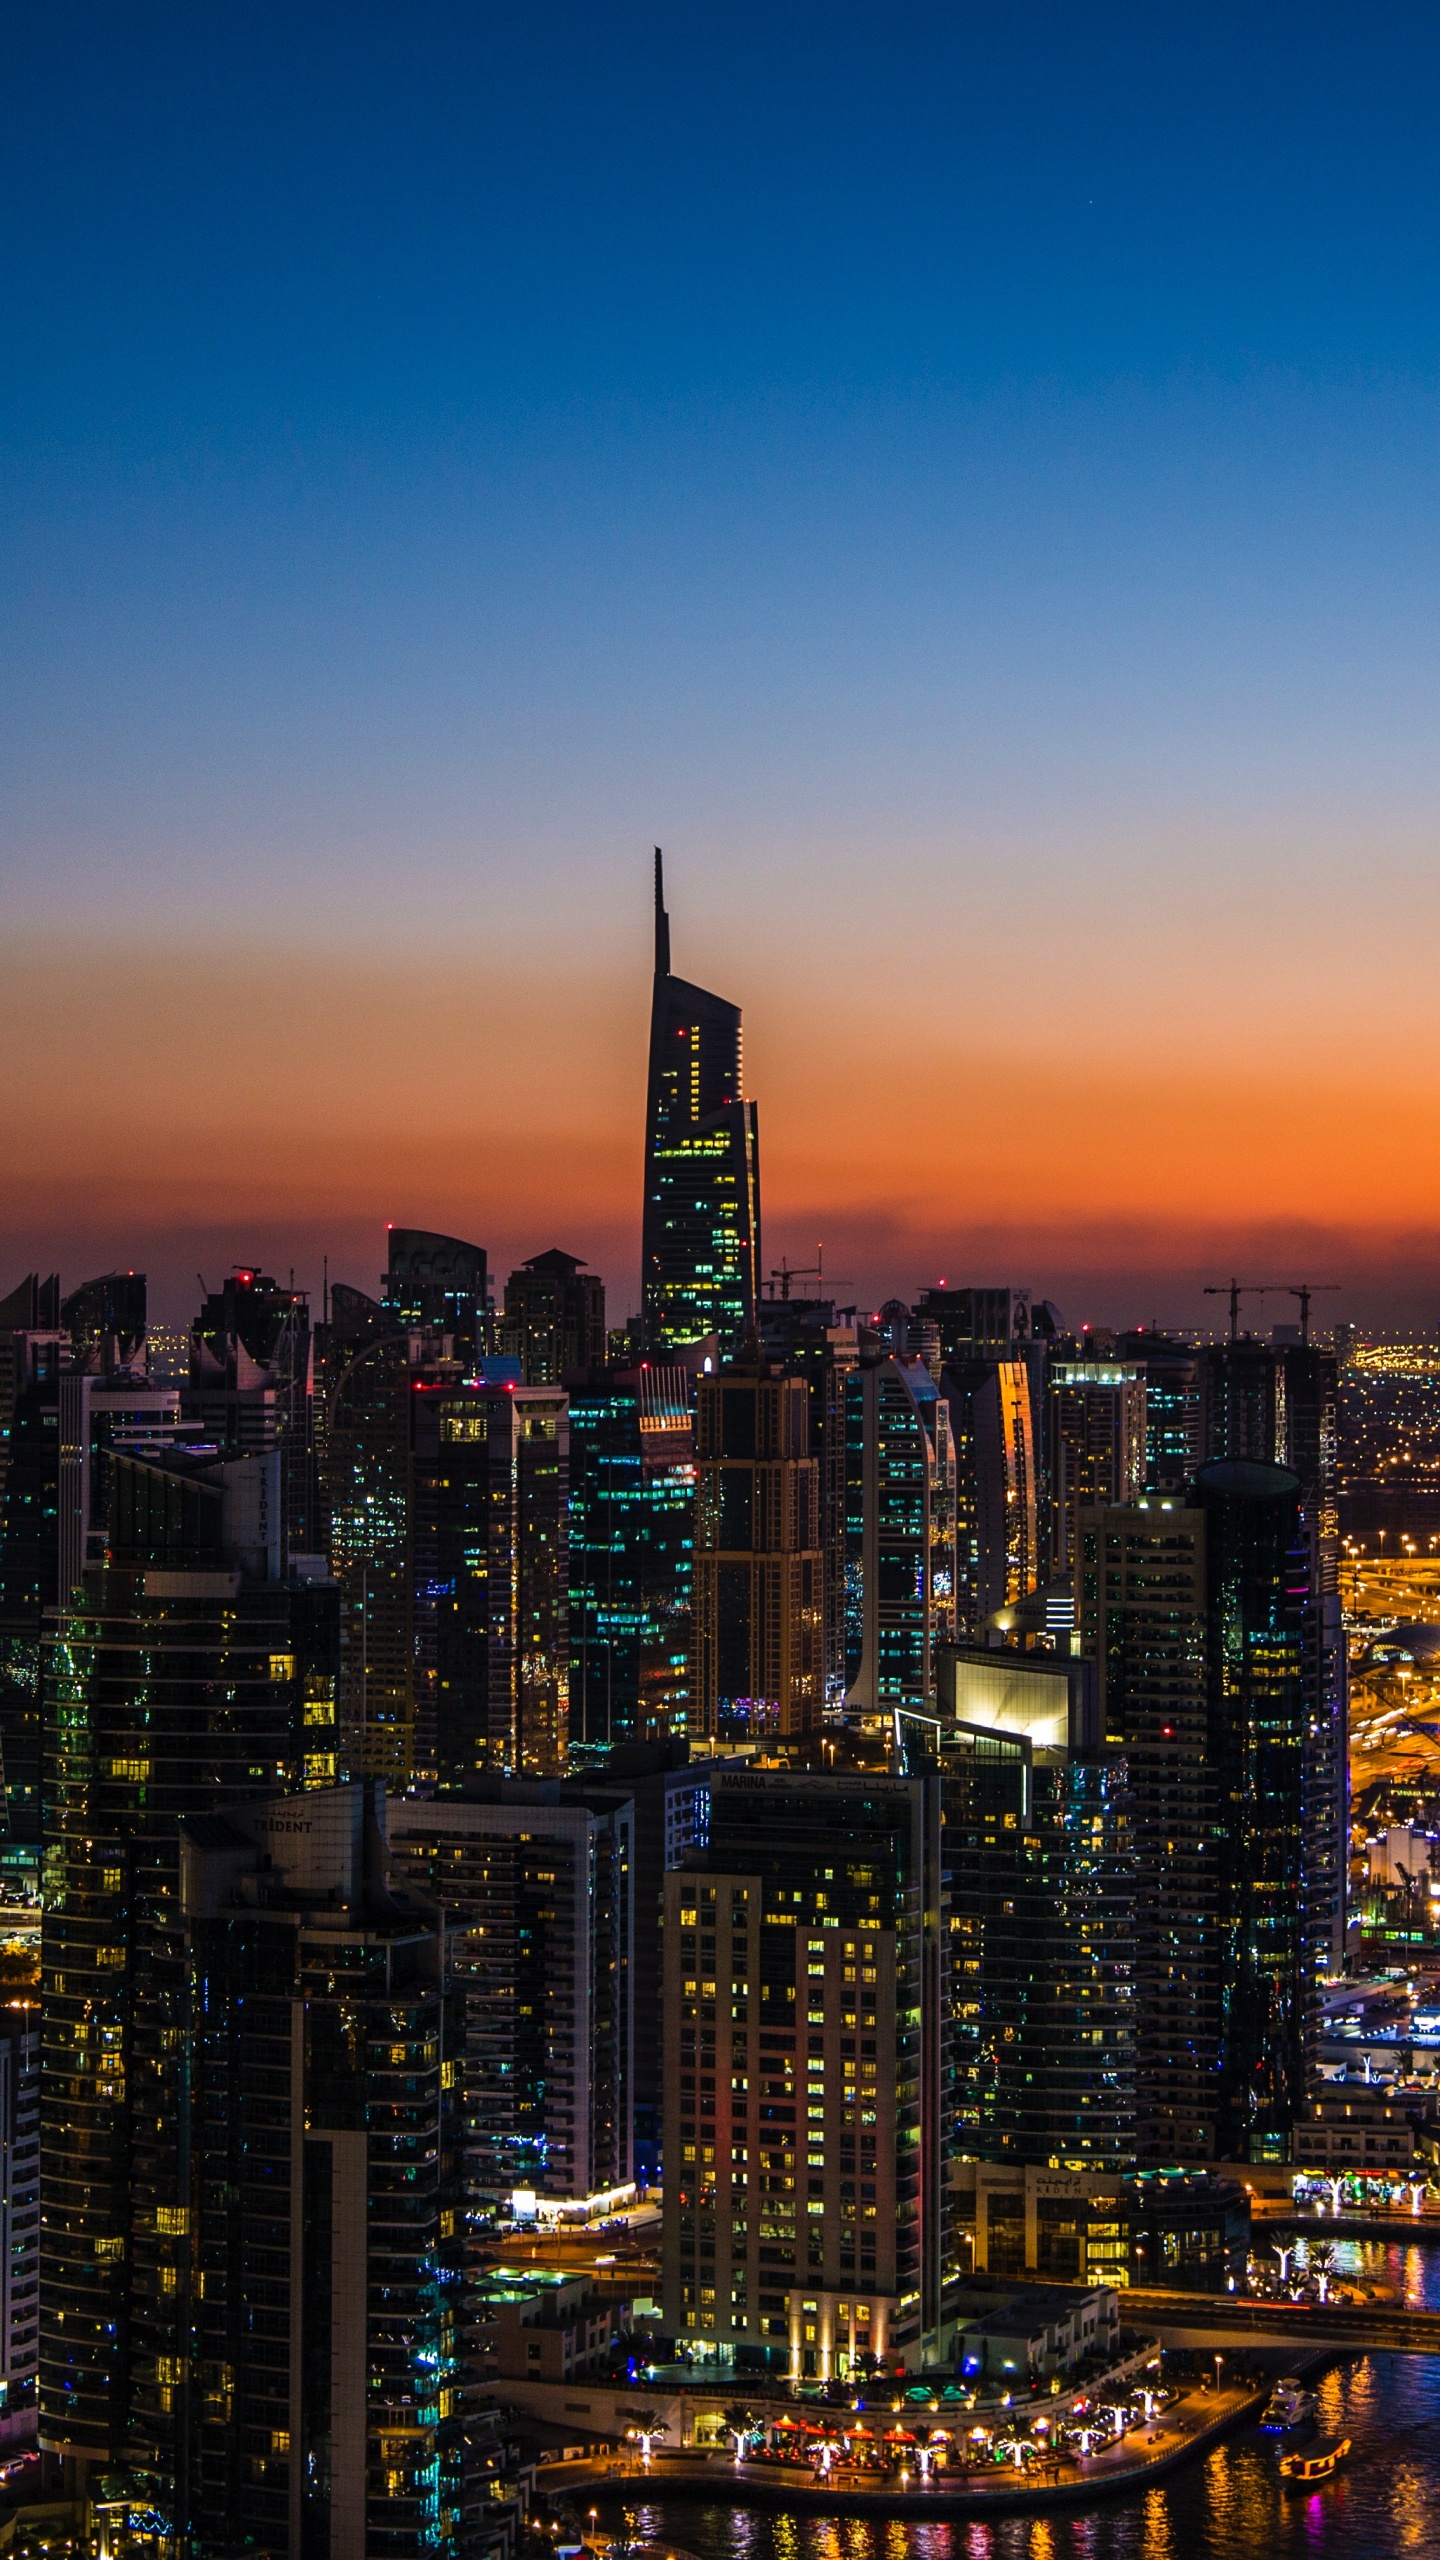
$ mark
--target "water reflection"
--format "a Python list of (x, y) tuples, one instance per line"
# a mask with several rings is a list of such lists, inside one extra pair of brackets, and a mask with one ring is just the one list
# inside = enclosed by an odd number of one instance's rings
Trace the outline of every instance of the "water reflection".
[[(1390, 2555), (1440, 2553), (1440, 2359), (1382, 2356), (1331, 2369), (1317, 2382), (1320, 2426), (1325, 2433), (1349, 2433), (1355, 2448), (1351, 2461), (1333, 2480), (1310, 2492), (1285, 2489), (1279, 2481), (1277, 2440), (1252, 2429), (1235, 2436), (1166, 2484), (1080, 2512), (948, 2523), (723, 2509), (684, 2499), (639, 2510), (646, 2538), (667, 2538), (705, 2560), (1390, 2560)], [(1392, 2287), (1398, 2299), (1440, 2305), (1440, 2251), (1415, 2244), (1339, 2243), (1343, 2272)]]

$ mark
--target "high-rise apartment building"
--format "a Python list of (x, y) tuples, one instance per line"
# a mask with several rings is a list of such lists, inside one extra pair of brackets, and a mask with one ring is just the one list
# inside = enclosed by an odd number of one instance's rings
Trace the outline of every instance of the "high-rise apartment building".
[(1327, 1611), (1301, 1482), (1292, 1471), (1252, 1458), (1214, 1460), (1199, 1470), (1188, 1505), (1161, 1498), (1082, 1514), (1079, 1601), (1083, 1648), (1095, 1664), (1105, 1733), (1131, 1766), (1140, 1886), (1139, 1986), (1141, 2159), (1155, 2165), (1182, 2157), (1284, 2158), (1313, 2067), (1322, 1981), (1331, 1968), (1337, 1862), (1333, 1723), (1317, 1710)]
[(563, 1390), (480, 1383), (463, 1375), (458, 1362), (428, 1357), (423, 1336), (388, 1333), (347, 1306), (346, 1323), (359, 1338), (350, 1359), (333, 1338), (326, 1352), (327, 1392), (320, 1438), (333, 1571), (341, 1592), (340, 1751), (347, 1771), (381, 1776), (398, 1789), (417, 1779), (458, 1786), (482, 1769), (547, 1772), (562, 1766), (568, 1742), (568, 1407)]
[(1082, 1648), (1095, 1670), (1101, 1728), (1110, 1747), (1123, 1753), (1130, 1775), (1137, 1874), (1136, 1968), (1138, 2160), (1145, 2168), (1216, 2157), (1219, 2053), (1222, 1998), (1220, 1807), (1210, 1688), (1209, 1604), (1204, 1513), (1167, 1495), (1078, 1513), (1077, 1601)]
[(846, 1476), (846, 1614), (848, 1701), (865, 1718), (890, 1718), (898, 1708), (924, 1705), (934, 1694), (936, 1644), (953, 1636), (955, 1601), (955, 1466), (948, 1407), (924, 1361), (906, 1353), (863, 1360), (845, 1382)]
[(1137, 1988), (1135, 1976), (1136, 1880), (1127, 1767), (1117, 1754), (1032, 1740), (1024, 1731), (903, 1720), (908, 1758), (933, 1759), (942, 1775), (954, 2094), (948, 2140), (960, 2157), (1123, 2172), (1135, 2157)]
[(576, 1373), (603, 1364), (606, 1352), (605, 1291), (601, 1276), (585, 1269), (581, 1260), (556, 1248), (535, 1256), (511, 1273), (505, 1288), (502, 1349), (519, 1360), (527, 1385), (559, 1385)]
[(41, 1642), (45, 1610), (54, 1606), (59, 1589), (59, 1396), (65, 1338), (58, 1328), (58, 1282), (37, 1284), (32, 1277), (4, 1303), (14, 1315), (54, 1315), (55, 1325), (17, 1324), (0, 1334), (0, 1557), (0, 1730), (7, 1829), (12, 1840), (38, 1843), (41, 1822)]
[(561, 1389), (486, 1386), (420, 1377), (411, 1381), (412, 1477), (411, 1570), (415, 1630), (417, 1766), (431, 1768), (443, 1785), (460, 1785), (482, 1769), (547, 1775), (564, 1765), (569, 1735), (568, 1545), (568, 1404)]
[(692, 1761), (687, 1738), (625, 1744), (607, 1758), (598, 1781), (606, 1793), (627, 1796), (632, 1809), (635, 1924), (633, 1983), (633, 2113), (636, 2180), (651, 2184), (660, 2172), (663, 2140), (664, 1878), (709, 1839), (709, 1775), (718, 1764), (712, 1757)]
[(862, 1338), (873, 1339), (857, 1322), (855, 1309), (839, 1309), (831, 1299), (804, 1299), (788, 1292), (788, 1274), (781, 1273), (782, 1289), (761, 1299), (758, 1327), (761, 1351), (780, 1371), (803, 1377), (809, 1390), (810, 1449), (819, 1466), (824, 1622), (824, 1686), (827, 1705), (837, 1711), (843, 1703), (846, 1684), (846, 1474), (845, 1383), (860, 1359)]
[(1299, 1480), (1313, 1613), (1308, 1658), (1310, 1696), (1306, 1775), (1312, 1840), (1310, 1925), (1325, 1942), (1331, 1970), (1343, 1960), (1348, 1846), (1348, 1659), (1338, 1586), (1339, 1518), (1337, 1470), (1338, 1374), (1334, 1351), (1307, 1339), (1266, 1341), (1242, 1335), (1205, 1351), (1203, 1370), (1205, 1448), (1208, 1459), (1251, 1460), (1290, 1468)]
[(1052, 1579), (1074, 1575), (1077, 1518), (1081, 1510), (1098, 1504), (1134, 1501), (1143, 1492), (1146, 1470), (1146, 1391), (1143, 1373), (1133, 1364), (1113, 1361), (1058, 1359), (1050, 1365), (1047, 1389), (1047, 1431)]
[(1122, 1361), (1139, 1369), (1144, 1376), (1146, 1396), (1145, 1494), (1183, 1496), (1207, 1453), (1205, 1438), (1205, 1377), (1207, 1354), (1193, 1345), (1152, 1330), (1140, 1329), (1121, 1335), (1117, 1350)]
[(150, 1458), (114, 1455), (107, 1561), (87, 1567), (72, 1602), (54, 1614), (47, 1637), (42, 2112), (41, 2439), (82, 2479), (91, 2469), (128, 2474), (167, 2516), (184, 2497), (189, 2342), (188, 2202), (175, 2135), (189, 2075), (179, 1922), (179, 1818), (223, 1812), (260, 1790), (297, 1794), (334, 1776), (334, 1590), (279, 1578), (279, 1452), (231, 1460), (177, 1451)]
[(380, 1790), (353, 1785), (190, 1816), (181, 1825), (173, 1977), (139, 1987), (187, 2043), (187, 2068), (175, 2074), (176, 2114), (145, 2133), (137, 2217), (149, 2288), (136, 2323), (135, 2398), (175, 2440), (175, 2549), (263, 2551), (278, 2560), (403, 2560), (476, 2548), (467, 2501), (461, 2298), (464, 2198), (458, 2138), (459, 2093), (440, 1925), (433, 1907), (397, 1896), (386, 1886)]
[(771, 1377), (768, 1363), (757, 1356), (700, 1379), (697, 1387), (693, 1709), (695, 1730), (734, 1738), (797, 1735), (819, 1728), (824, 1707), (824, 1629), (819, 1466), (809, 1451), (809, 1391), (803, 1378)]
[(754, 1328), (761, 1251), (757, 1106), (743, 1099), (740, 1008), (672, 974), (661, 859), (657, 848), (655, 883), (655, 958), (647, 1104), (642, 1273), (646, 1341), (652, 1357), (714, 1333), (723, 1351), (736, 1351)]
[(517, 2190), (557, 2206), (613, 2195), (633, 2179), (634, 1815), (624, 1788), (590, 1790), (498, 1781), (484, 1795), (399, 1799), (390, 1806), (389, 1835), (394, 1872), (445, 1910), (455, 1985), (463, 2007), (463, 2147), (466, 2190), (471, 2209), (506, 2209)]
[(941, 1374), (956, 1459), (956, 1622), (968, 1635), (981, 1636), (995, 1612), (1020, 1602), (1036, 1589), (1039, 1578), (1039, 1491), (1028, 1371), (1021, 1359), (976, 1357), (949, 1361)]
[(1195, 1496), (1205, 1519), (1210, 1729), (1216, 1781), (1220, 1935), (1219, 2140), (1224, 2158), (1285, 2157), (1293, 2126), (1301, 2120), (1316, 2053), (1322, 1978), (1330, 1971), (1335, 1809), (1328, 1787), (1316, 1784), (1317, 1743), (1328, 1779), (1332, 1740), (1314, 1734), (1316, 1671), (1324, 1611), (1300, 1481), (1292, 1471), (1251, 1459), (1222, 1459), (1199, 1470)]
[(382, 1298), (393, 1329), (428, 1336), (436, 1356), (452, 1356), (469, 1367), (489, 1350), (488, 1265), (485, 1249), (460, 1239), (432, 1232), (392, 1226), (387, 1231), (388, 1253)]
[(0, 1326), (0, 1746), (10, 1833), (17, 1840), (38, 1841), (40, 1818), (40, 1647), (44, 1612), (72, 1590), (84, 1562), (104, 1558), (108, 1489), (106, 1454), (111, 1447), (186, 1437), (178, 1387), (151, 1384), (146, 1367), (146, 1282), (142, 1273), (105, 1274), (60, 1299), (58, 1278), (41, 1283), (31, 1276), (0, 1310), (20, 1321)]
[(40, 2196), (40, 2011), (33, 1996), (11, 1996), (0, 2010), (0, 2456), (34, 2442), (36, 2424), (36, 2385), (39, 2351)]
[(940, 2123), (948, 2060), (940, 1965), (945, 1920), (938, 1788), (933, 1780), (862, 1773), (719, 1769), (712, 1776), (709, 1845), (666, 1879), (664, 2304), (666, 2324), (679, 2336), (753, 2366), (829, 2378), (854, 2369), (872, 2353), (915, 2367), (938, 2349), (946, 2203)]
[(288, 1551), (298, 1556), (315, 1554), (317, 1527), (314, 1457), (312, 1344), (307, 1296), (253, 1269), (236, 1269), (202, 1304), (192, 1327), (186, 1413), (228, 1458), (274, 1448), (280, 1450), (283, 1536)]
[(685, 1731), (689, 1725), (695, 1482), (693, 1421), (688, 1380), (679, 1367), (648, 1363), (570, 1381), (569, 1404), (568, 1626), (571, 1742), (585, 1751)]

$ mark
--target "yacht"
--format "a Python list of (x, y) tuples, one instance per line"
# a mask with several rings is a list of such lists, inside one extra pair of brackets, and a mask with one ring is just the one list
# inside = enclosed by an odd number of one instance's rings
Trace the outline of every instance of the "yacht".
[(1276, 2382), (1261, 2421), (1262, 2427), (1275, 2432), (1291, 2432), (1312, 2419), (1316, 2406), (1315, 2394), (1305, 2389), (1299, 2377), (1285, 2377)]

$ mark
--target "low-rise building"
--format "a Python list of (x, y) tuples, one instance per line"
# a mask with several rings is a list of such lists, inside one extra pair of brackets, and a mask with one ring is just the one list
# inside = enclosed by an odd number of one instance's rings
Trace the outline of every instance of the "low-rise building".
[(1002, 2305), (961, 2323), (956, 2334), (955, 2369), (969, 2381), (983, 2376), (1020, 2383), (1069, 2375), (1085, 2357), (1112, 2354), (1118, 2345), (1121, 2322), (1117, 2294), (1105, 2287), (1082, 2292), (1043, 2285), (1019, 2287)]
[(1412, 2102), (1406, 2095), (1361, 2087), (1330, 2087), (1309, 2101), (1294, 2137), (1294, 2164), (1299, 2169), (1338, 2175), (1347, 2171), (1407, 2171), (1418, 2158), (1429, 2164), (1440, 2152), (1433, 2097), (1417, 2091)]
[(1052, 2284), (1165, 2285), (1191, 2290), (1221, 2291), (1244, 2276), (1250, 2244), (1250, 2203), (1241, 2181), (1204, 2172), (1164, 2171), (1125, 2177), (1059, 2168), (968, 2162), (954, 2164), (952, 2186), (959, 2266), (999, 2278), (1030, 2276)]
[(473, 2345), (477, 2372), (484, 2381), (524, 2380), (566, 2383), (607, 2373), (615, 2344), (630, 2329), (632, 2306), (628, 2300), (595, 2292), (589, 2273), (545, 2269), (497, 2267), (472, 2285)]

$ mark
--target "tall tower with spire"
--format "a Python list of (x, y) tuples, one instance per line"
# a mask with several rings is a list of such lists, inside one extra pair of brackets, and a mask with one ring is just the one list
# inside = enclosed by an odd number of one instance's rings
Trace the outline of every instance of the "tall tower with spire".
[(672, 973), (661, 848), (655, 848), (655, 953), (647, 1105), (642, 1262), (643, 1308), (647, 1346), (653, 1356), (714, 1333), (724, 1354), (731, 1354), (754, 1328), (758, 1291), (760, 1222), (757, 1106), (742, 1097), (741, 1009)]

